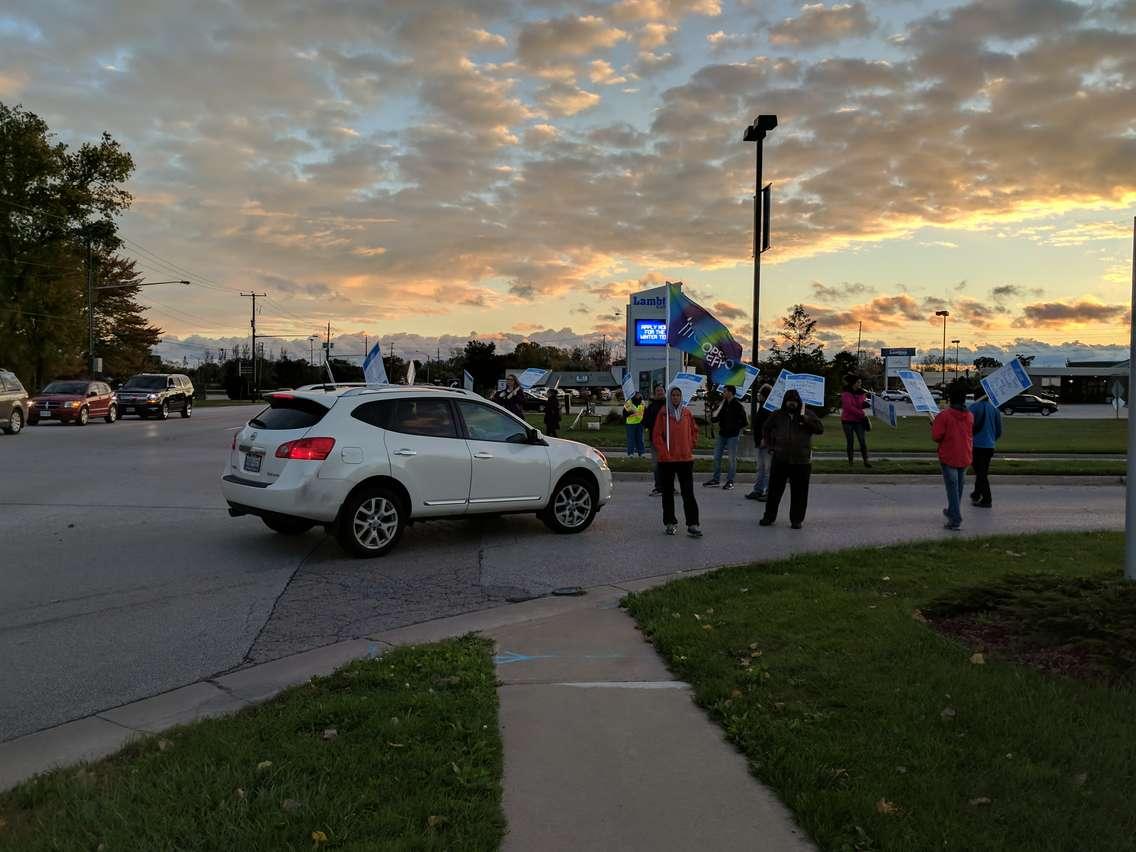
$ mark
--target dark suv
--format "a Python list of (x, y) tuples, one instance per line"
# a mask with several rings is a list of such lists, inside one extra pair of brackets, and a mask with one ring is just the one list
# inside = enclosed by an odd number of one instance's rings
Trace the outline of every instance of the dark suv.
[(1038, 413), (1047, 416), (1058, 411), (1059, 407), (1056, 402), (1035, 395), (1023, 394), (1014, 397), (1003, 404), (1000, 410), (1003, 414), (1010, 415), (1018, 413)]
[(17, 377), (9, 371), (0, 368), (0, 429), (7, 434), (18, 434), (28, 420), (29, 403), (29, 396)]
[(171, 411), (178, 411), (184, 419), (192, 415), (194, 389), (191, 380), (183, 374), (161, 374), (143, 373), (131, 377), (117, 392), (120, 416), (135, 414), (144, 419), (152, 416), (162, 420), (167, 419)]

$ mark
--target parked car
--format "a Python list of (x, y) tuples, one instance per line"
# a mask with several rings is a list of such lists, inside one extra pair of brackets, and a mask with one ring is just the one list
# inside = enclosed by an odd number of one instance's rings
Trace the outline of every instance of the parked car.
[(611, 389), (605, 388), (601, 388), (598, 392), (600, 401), (606, 402), (610, 402), (614, 399), (614, 395)]
[(106, 382), (80, 379), (53, 381), (32, 399), (28, 423), (34, 424), (51, 419), (83, 426), (92, 418), (101, 416), (108, 424), (118, 420), (118, 405), (115, 393)]
[(30, 401), (27, 392), (15, 374), (7, 370), (0, 369), (0, 429), (7, 434), (18, 434), (29, 420)]
[(119, 415), (136, 414), (141, 418), (156, 417), (163, 420), (167, 419), (171, 411), (178, 411), (184, 419), (192, 416), (194, 388), (190, 379), (182, 374), (166, 374), (144, 373), (130, 377), (118, 392)]
[(897, 390), (887, 390), (880, 394), (880, 395), (884, 400), (892, 402), (910, 402), (910, 397), (905, 391)]
[(1021, 413), (1038, 413), (1047, 416), (1058, 411), (1059, 407), (1057, 403), (1035, 395), (1021, 394), (1005, 402), (1000, 409), (1003, 414), (1010, 415)]
[(258, 515), (269, 528), (281, 534), (300, 534), (322, 523), (349, 553), (362, 557), (382, 556), (396, 545), (406, 525), (417, 521), (480, 514), (532, 512), (557, 533), (580, 533), (612, 496), (612, 476), (602, 452), (573, 441), (548, 438), (501, 407), (470, 392), (456, 389), (393, 386), (328, 392), (278, 393), (233, 439), (221, 486), (232, 516)]
[(533, 411), (543, 411), (547, 402), (546, 398), (530, 390), (523, 390), (523, 397), (522, 406), (524, 410)]

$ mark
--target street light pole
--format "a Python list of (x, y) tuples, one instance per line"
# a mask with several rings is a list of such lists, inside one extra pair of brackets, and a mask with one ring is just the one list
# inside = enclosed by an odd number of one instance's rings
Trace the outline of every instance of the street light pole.
[(943, 333), (942, 356), (942, 380), (943, 390), (945, 390), (946, 382), (946, 340), (947, 318), (949, 315), (949, 311), (944, 309), (935, 312), (935, 315), (943, 318)]
[[(754, 367), (758, 367), (760, 347), (760, 307), (761, 257), (766, 241), (765, 237), (769, 232), (769, 223), (763, 210), (762, 185), (763, 159), (763, 143), (766, 135), (778, 126), (777, 115), (759, 114), (743, 134), (743, 142), (755, 142), (754, 242), (753, 292), (752, 297), (753, 322), (751, 359)], [(757, 392), (752, 393), (751, 418), (756, 418), (757, 406)]]
[(101, 291), (127, 288), (173, 284), (190, 285), (189, 281), (181, 280), (135, 283), (121, 283), (96, 286), (93, 266), (94, 260), (89, 241), (87, 247), (87, 269), (88, 273), (86, 294), (89, 344), (89, 375), (93, 378), (96, 372), (95, 331), (94, 311), (95, 293)]
[(1136, 386), (1136, 316), (1131, 315), (1132, 308), (1136, 308), (1136, 217), (1133, 218), (1133, 228), (1132, 286), (1130, 308), (1130, 348), (1128, 394), (1129, 413), (1127, 433), (1128, 441), (1126, 489), (1126, 545), (1125, 576), (1129, 581), (1136, 582), (1136, 522), (1136, 488), (1133, 483), (1136, 478), (1136, 452), (1132, 452), (1136, 445), (1136, 420), (1132, 413), (1132, 399), (1133, 391)]

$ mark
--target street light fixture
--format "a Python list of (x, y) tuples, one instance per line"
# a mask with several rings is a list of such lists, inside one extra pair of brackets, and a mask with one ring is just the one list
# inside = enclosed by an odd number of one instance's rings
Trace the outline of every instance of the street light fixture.
[(952, 339), (951, 343), (955, 344), (956, 348), (955, 376), (957, 382), (959, 375), (959, 370), (960, 366), (959, 361), (959, 349), (960, 339)]
[[(755, 143), (754, 243), (753, 303), (752, 364), (757, 367), (759, 358), (760, 274), (760, 261), (762, 252), (768, 247), (769, 225), (769, 216), (768, 195), (762, 191), (763, 143), (766, 135), (778, 126), (777, 115), (761, 114), (756, 117), (753, 123), (744, 130), (742, 141)], [(753, 395), (755, 415), (757, 394)], [(763, 205), (763, 195), (766, 201)]]
[(943, 389), (945, 392), (946, 380), (946, 335), (947, 319), (950, 314), (949, 310), (944, 310), (935, 311), (935, 316), (943, 318), (943, 334), (942, 357), (942, 381)]
[(93, 378), (97, 373), (101, 373), (100, 359), (96, 358), (95, 349), (94, 294), (99, 291), (170, 284), (179, 284), (187, 286), (191, 283), (187, 280), (177, 280), (153, 282), (131, 283), (122, 283), (93, 286), (93, 273), (88, 278), (87, 299), (88, 332), (89, 340), (89, 374)]

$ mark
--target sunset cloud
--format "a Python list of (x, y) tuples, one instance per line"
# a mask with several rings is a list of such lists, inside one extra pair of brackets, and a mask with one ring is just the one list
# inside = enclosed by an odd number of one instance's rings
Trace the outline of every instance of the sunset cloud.
[(1118, 323), (1126, 316), (1129, 306), (1116, 304), (1111, 305), (1087, 301), (1075, 302), (1045, 302), (1035, 303), (1024, 306), (1021, 317), (1013, 324), (1019, 327), (1061, 327), (1073, 324)]
[(851, 37), (868, 35), (875, 27), (874, 22), (869, 18), (865, 4), (860, 2), (826, 6), (822, 3), (804, 5), (798, 17), (786, 19), (770, 28), (770, 39), (773, 44), (810, 47), (839, 41)]

